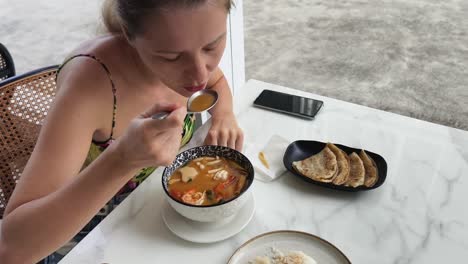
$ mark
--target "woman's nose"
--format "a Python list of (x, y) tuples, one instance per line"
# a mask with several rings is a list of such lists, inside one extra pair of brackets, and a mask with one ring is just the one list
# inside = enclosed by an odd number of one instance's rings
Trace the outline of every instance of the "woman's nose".
[(193, 60), (190, 64), (191, 64), (189, 68), (188, 69), (188, 73), (187, 73), (191, 78), (193, 81), (198, 82), (195, 84), (199, 85), (207, 81), (208, 77), (208, 68), (206, 60), (202, 55), (197, 55), (199, 56), (195, 56)]

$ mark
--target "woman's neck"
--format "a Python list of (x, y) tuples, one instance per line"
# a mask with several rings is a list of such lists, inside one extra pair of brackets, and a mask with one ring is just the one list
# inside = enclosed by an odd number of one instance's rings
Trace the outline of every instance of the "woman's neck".
[(156, 87), (162, 83), (160, 81), (155, 75), (143, 62), (139, 54), (133, 46), (132, 47), (124, 37), (120, 40), (122, 47), (126, 54), (130, 59), (130, 66), (135, 73), (134, 76), (146, 86)]

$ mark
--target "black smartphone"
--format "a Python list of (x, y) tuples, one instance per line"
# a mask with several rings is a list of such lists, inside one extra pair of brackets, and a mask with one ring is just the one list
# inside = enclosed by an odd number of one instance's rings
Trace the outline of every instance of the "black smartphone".
[(313, 119), (317, 114), (320, 110), (323, 105), (323, 102), (319, 100), (278, 92), (270, 90), (263, 90), (254, 102), (254, 106), (288, 114), (308, 119)]

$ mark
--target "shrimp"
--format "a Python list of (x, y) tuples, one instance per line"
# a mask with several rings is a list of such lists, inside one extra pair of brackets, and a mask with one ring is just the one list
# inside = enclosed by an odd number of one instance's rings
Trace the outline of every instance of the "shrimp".
[(202, 205), (205, 199), (205, 192), (195, 192), (195, 190), (191, 190), (187, 192), (182, 196), (182, 201), (189, 204), (196, 205)]
[(215, 180), (221, 181), (225, 181), (228, 177), (229, 175), (227, 171), (225, 170), (219, 170), (221, 171), (217, 171), (213, 178)]

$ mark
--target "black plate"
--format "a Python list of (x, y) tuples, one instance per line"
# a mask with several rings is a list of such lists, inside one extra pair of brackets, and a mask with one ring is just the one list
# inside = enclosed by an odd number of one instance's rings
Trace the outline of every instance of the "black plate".
[[(325, 147), (327, 143), (316, 141), (311, 141), (299, 140), (301, 141), (296, 141), (290, 144), (286, 150), (283, 160), (284, 166), (292, 173), (296, 176), (308, 182), (311, 182), (317, 185), (329, 188), (346, 191), (350, 191), (352, 192), (369, 190), (377, 188), (383, 184), (386, 178), (387, 170), (387, 163), (383, 157), (375, 153), (365, 150), (368, 155), (375, 161), (378, 171), (378, 179), (375, 185), (371, 187), (361, 186), (355, 187), (349, 187), (316, 181), (300, 174), (292, 166), (292, 162), (303, 160), (322, 151)], [(353, 152), (359, 153), (362, 150), (338, 144), (334, 144), (349, 155)]]

